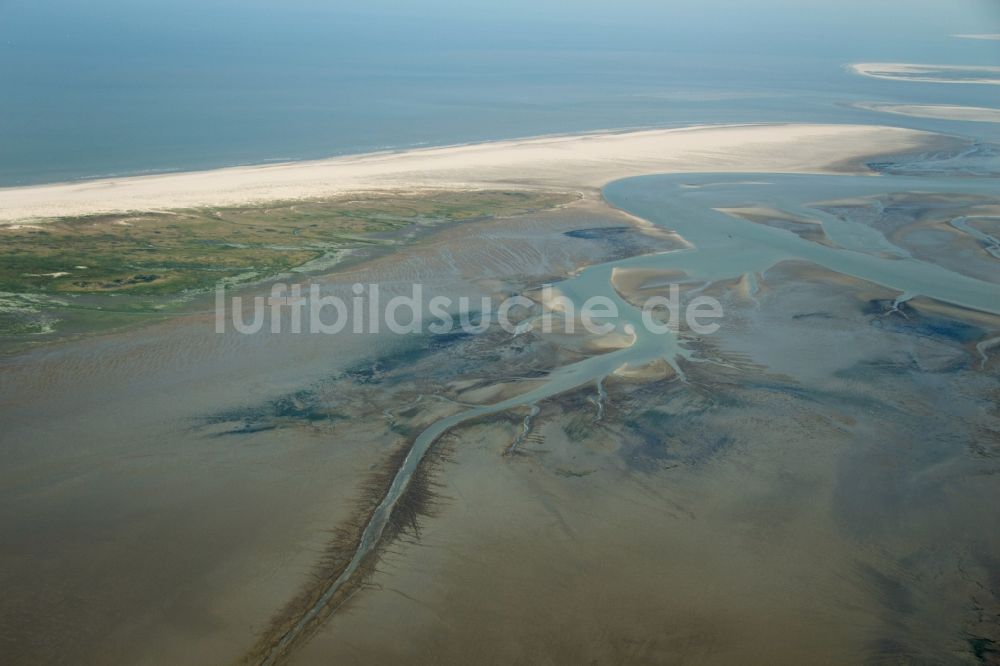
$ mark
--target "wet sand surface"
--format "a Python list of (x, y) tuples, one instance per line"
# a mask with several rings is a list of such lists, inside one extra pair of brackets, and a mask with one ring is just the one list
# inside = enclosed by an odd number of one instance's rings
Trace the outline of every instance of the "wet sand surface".
[[(997, 537), (987, 526), (996, 521), (996, 378), (970, 373), (968, 354), (961, 346), (900, 330), (887, 334), (858, 297), (891, 297), (874, 285), (852, 284), (833, 289), (822, 273), (805, 277), (791, 264), (770, 270), (765, 285), (797, 286), (759, 295), (761, 305), (728, 322), (711, 355), (729, 365), (691, 364), (686, 385), (668, 381), (639, 387), (609, 380), (606, 419), (594, 425), (593, 389), (565, 396), (541, 409), (534, 438), (514, 460), (498, 462), (519, 424), (516, 419), (455, 430), (449, 443), (449, 461), (440, 472), (442, 500), (436, 514), (408, 539), (392, 545), (366, 589), (359, 593), (291, 663), (734, 663), (858, 663), (909, 659), (930, 663), (975, 663), (969, 637), (995, 638)], [(749, 358), (772, 362), (773, 368), (749, 363)]]
[(918, 117), (948, 120), (958, 120), (976, 122), (1000, 122), (1000, 109), (981, 107), (972, 107), (953, 105), (935, 105), (866, 103), (862, 102), (852, 105), (858, 108), (887, 113)]
[[(624, 215), (590, 197), (561, 210), (440, 230), (405, 249), (320, 280), (329, 293), (344, 293), (352, 282), (379, 281), (387, 295), (421, 281), (429, 292), (473, 296), (527, 293), (552, 280), (571, 300), (604, 293), (624, 307), (615, 340), (539, 333), (423, 338), (211, 334), (210, 314), (9, 357), (0, 368), (6, 463), (0, 473), (3, 590), (1, 645), (11, 663), (496, 663), (992, 663), (1000, 637), (1000, 540), (997, 536), (1000, 458), (1000, 353), (981, 354), (982, 344), (1000, 335), (1000, 274), (989, 240), (996, 198), (987, 179), (898, 176), (795, 176), (759, 173), (660, 176), (613, 183), (604, 194)], [(635, 336), (628, 347), (620, 343), (637, 305), (661, 288), (656, 274), (722, 300), (727, 313), (715, 335)], [(408, 449), (449, 418), (454, 421), (411, 467), (386, 523), (352, 577), (283, 650), (272, 650), (346, 567)], [(676, 234), (643, 234), (633, 215)], [(823, 236), (802, 233), (804, 218)]]
[[(679, 361), (686, 379), (636, 382), (605, 377), (603, 409), (595, 411), (598, 388), (591, 384), (543, 403), (515, 457), (503, 456), (522, 425), (517, 417), (455, 427), (444, 440), (447, 461), (439, 468), (440, 497), (432, 517), (387, 549), (369, 581), (290, 663), (734, 663), (993, 663), (1000, 605), (996, 533), (1000, 437), (995, 356), (980, 365), (973, 346), (1000, 330), (1000, 316), (953, 307), (798, 260), (768, 261), (747, 291), (734, 281), (714, 281), (704, 290), (725, 302), (723, 330), (706, 338), (681, 335), (698, 356)], [(732, 198), (725, 184), (738, 178), (674, 176), (621, 184), (612, 199), (648, 214), (654, 198), (660, 205), (657, 221), (665, 224), (683, 196), (670, 188), (678, 182), (715, 203)], [(929, 212), (969, 206), (966, 194), (905, 196), (866, 219), (871, 228), (926, 226)], [(747, 203), (776, 202), (800, 211), (772, 188), (780, 179), (767, 177), (772, 186), (739, 193)], [(945, 265), (970, 248), (942, 242), (938, 254)], [(684, 264), (670, 255), (621, 264)], [(686, 266), (712, 272), (710, 256)], [(656, 293), (647, 289), (627, 295), (632, 303)], [(854, 202), (858, 220), (871, 202)], [(1000, 269), (982, 276), (1000, 284)], [(817, 215), (834, 207), (816, 201)], [(841, 205), (842, 222), (856, 221)], [(813, 194), (798, 184), (795, 197)], [(709, 235), (694, 247), (711, 246)]]
[[(54, 663), (71, 656), (79, 663), (227, 663), (240, 658), (272, 615), (309, 577), (334, 528), (351, 516), (365, 479), (405, 441), (391, 429), (383, 411), (396, 406), (386, 387), (356, 387), (312, 412), (296, 403), (298, 393), (346, 372), (368, 372), (381, 359), (398, 352), (419, 355), (424, 341), (399, 341), (392, 336), (214, 335), (212, 314), (180, 318), (163, 325), (42, 349), (3, 360), (4, 465), (0, 477), (5, 545), (2, 550), (4, 651), (14, 663)], [(567, 273), (581, 265), (633, 253), (651, 240), (632, 230), (625, 217), (583, 201), (571, 210), (474, 224), (433, 234), (401, 256), (379, 258), (325, 282), (324, 291), (345, 293), (352, 283), (378, 280), (388, 296), (393, 286), (422, 281), (437, 293), (492, 294), (520, 274), (538, 281)], [(566, 236), (565, 230), (611, 228), (607, 242)], [(369, 394), (385, 392), (384, 404), (371, 402)]]
[(858, 63), (848, 66), (852, 71), (863, 76), (898, 81), (921, 82), (952, 84), (971, 84), (1000, 85), (1000, 67), (985, 65), (962, 65), (895, 63)]

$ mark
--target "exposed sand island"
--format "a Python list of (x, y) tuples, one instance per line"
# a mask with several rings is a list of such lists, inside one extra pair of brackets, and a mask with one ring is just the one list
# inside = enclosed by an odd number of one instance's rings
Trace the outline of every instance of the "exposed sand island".
[(974, 107), (955, 105), (942, 105), (930, 104), (926, 105), (859, 102), (851, 105), (856, 108), (873, 111), (914, 117), (975, 122), (1000, 122), (1000, 109), (981, 107)]
[(990, 66), (891, 63), (856, 63), (848, 66), (850, 70), (857, 74), (874, 78), (901, 81), (959, 84), (975, 84), (1000, 85), (1000, 67)]
[(984, 40), (1000, 40), (1000, 33), (987, 33), (983, 34), (956, 34), (950, 36), (963, 39)]
[(930, 134), (903, 129), (876, 126), (799, 124), (707, 127), (546, 137), (389, 153), (380, 153), (303, 162), (49, 185), (0, 189), (0, 222), (132, 211), (144, 211), (316, 198), (356, 191), (414, 190), (438, 188), (598, 187), (617, 179), (646, 173), (688, 171), (733, 171), (816, 172), (820, 164), (828, 171), (841, 171), (841, 165), (863, 154), (902, 152), (934, 139)]

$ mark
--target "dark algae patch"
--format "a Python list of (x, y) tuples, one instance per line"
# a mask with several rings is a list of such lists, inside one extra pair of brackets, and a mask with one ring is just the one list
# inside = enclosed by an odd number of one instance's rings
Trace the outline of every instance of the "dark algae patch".
[(617, 237), (632, 231), (631, 227), (602, 227), (595, 228), (572, 230), (563, 233), (566, 237), (589, 240), (600, 240)]
[(327, 398), (327, 392), (317, 389), (304, 389), (272, 399), (262, 404), (239, 408), (212, 415), (204, 419), (204, 425), (213, 426), (221, 426), (226, 428), (215, 433), (216, 436), (252, 434), (285, 426), (308, 424), (346, 419), (347, 417), (336, 410), (332, 401)]
[(872, 325), (892, 332), (938, 339), (964, 344), (982, 339), (987, 333), (983, 328), (954, 319), (933, 316), (923, 313), (907, 303), (902, 303), (896, 306), (889, 300), (872, 300), (867, 303), (864, 311), (866, 315), (873, 315)]
[(998, 649), (996, 642), (987, 638), (977, 637), (969, 637), (967, 640), (970, 650), (977, 660), (982, 664), (1000, 664), (1000, 649)]

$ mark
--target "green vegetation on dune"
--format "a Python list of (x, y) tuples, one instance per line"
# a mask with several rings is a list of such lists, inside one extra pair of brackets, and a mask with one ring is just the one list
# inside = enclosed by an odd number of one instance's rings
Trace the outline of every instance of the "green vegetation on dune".
[[(183, 297), (208, 291), (221, 281), (233, 284), (264, 280), (295, 269), (318, 269), (336, 262), (326, 260), (359, 248), (397, 243), (406, 228), (526, 213), (550, 208), (571, 201), (573, 194), (514, 191), (445, 191), (419, 194), (395, 193), (363, 194), (331, 199), (233, 207), (72, 217), (0, 227), (0, 335), (41, 334), (68, 328), (55, 322), (87, 321), (83, 329), (103, 328), (101, 321), (118, 323), (124, 314), (157, 314)], [(83, 314), (82, 310), (100, 313), (95, 316)]]
[(567, 201), (567, 196), (543, 193), (482, 191), (437, 193), (433, 195), (371, 195), (340, 200), (285, 203), (278, 205), (64, 218), (38, 224), (0, 228), (3, 245), (0, 254), (0, 291), (15, 293), (112, 293), (170, 294), (211, 287), (222, 279), (251, 275), (261, 278), (278, 274), (334, 251), (382, 240), (375, 237), (415, 224), (438, 223), (501, 215), (510, 215), (548, 207)]

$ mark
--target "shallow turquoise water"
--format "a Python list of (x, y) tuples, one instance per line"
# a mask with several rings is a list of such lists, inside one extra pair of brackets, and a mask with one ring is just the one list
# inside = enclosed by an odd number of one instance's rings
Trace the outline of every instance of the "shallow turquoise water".
[[(1000, 314), (1000, 285), (982, 281), (915, 258), (889, 243), (879, 232), (864, 224), (839, 219), (828, 215), (820, 217), (827, 235), (844, 241), (839, 249), (808, 241), (789, 231), (743, 221), (712, 209), (760, 204), (817, 218), (817, 211), (806, 207), (809, 203), (898, 192), (932, 192), (996, 196), (996, 180), (987, 178), (871, 176), (832, 176), (776, 174), (683, 174), (640, 177), (611, 183), (604, 191), (608, 202), (663, 227), (677, 231), (695, 246), (695, 250), (634, 258), (618, 264), (631, 267), (651, 267), (683, 270), (694, 279), (712, 282), (763, 271), (781, 260), (794, 259), (809, 261), (831, 270), (914, 295), (923, 295), (965, 307)], [(892, 258), (879, 255), (894, 250)]]

